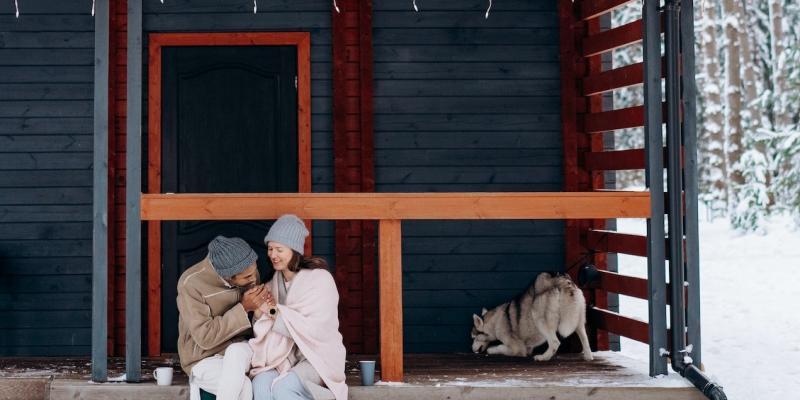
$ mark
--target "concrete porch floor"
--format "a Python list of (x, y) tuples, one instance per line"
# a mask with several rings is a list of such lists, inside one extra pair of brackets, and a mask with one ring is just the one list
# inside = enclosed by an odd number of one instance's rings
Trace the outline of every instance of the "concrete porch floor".
[[(351, 400), (420, 400), (425, 399), (458, 400), (486, 399), (521, 400), (539, 399), (556, 400), (590, 399), (599, 400), (657, 400), (704, 399), (701, 393), (675, 373), (667, 377), (649, 378), (645, 363), (610, 352), (599, 352), (592, 362), (583, 361), (578, 355), (560, 354), (548, 363), (525, 359), (467, 354), (410, 354), (405, 357), (405, 383), (378, 383), (371, 387), (360, 387), (358, 360), (370, 358), (366, 356), (354, 355), (348, 359), (347, 372)], [(113, 382), (98, 384), (89, 382), (90, 366), (88, 358), (0, 358), (0, 399), (70, 400), (131, 399), (188, 399), (187, 379), (177, 366), (177, 356), (158, 358), (148, 358), (143, 361), (143, 382), (136, 384)], [(155, 385), (151, 371), (158, 366), (174, 366), (176, 370), (173, 386), (163, 387)], [(112, 357), (109, 361), (109, 378), (121, 380), (124, 370), (124, 359)]]

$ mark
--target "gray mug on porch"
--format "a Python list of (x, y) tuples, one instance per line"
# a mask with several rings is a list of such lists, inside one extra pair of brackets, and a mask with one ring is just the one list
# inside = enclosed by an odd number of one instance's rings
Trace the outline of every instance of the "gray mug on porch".
[(361, 382), (363, 386), (370, 386), (374, 384), (375, 365), (375, 361), (366, 360), (368, 361), (360, 361)]

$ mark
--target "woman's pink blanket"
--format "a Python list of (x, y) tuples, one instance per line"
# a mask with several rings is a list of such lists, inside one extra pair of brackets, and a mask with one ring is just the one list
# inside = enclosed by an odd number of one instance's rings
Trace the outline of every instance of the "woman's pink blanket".
[[(284, 304), (278, 304), (279, 314), (292, 338), (271, 331), (273, 321), (265, 314), (255, 323), (253, 328), (255, 337), (249, 341), (251, 347), (254, 353), (250, 375), (254, 376), (260, 372), (275, 369), (283, 375), (291, 368), (288, 357), (292, 349), (292, 344), (296, 344), (306, 359), (310, 362), (337, 400), (346, 400), (348, 396), (348, 389), (345, 383), (345, 362), (346, 354), (339, 328), (338, 311), (338, 292), (332, 275), (325, 269), (300, 270), (294, 278)], [(268, 287), (275, 296), (278, 292), (278, 278), (268, 282)]]

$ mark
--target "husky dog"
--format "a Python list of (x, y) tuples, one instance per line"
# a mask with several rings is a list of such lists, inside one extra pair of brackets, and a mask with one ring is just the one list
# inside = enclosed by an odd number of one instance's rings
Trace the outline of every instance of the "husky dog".
[(546, 342), (549, 346), (544, 353), (533, 357), (538, 361), (548, 361), (556, 352), (560, 344), (557, 333), (565, 338), (576, 331), (582, 345), (583, 359), (593, 360), (585, 329), (586, 309), (584, 296), (568, 276), (552, 276), (547, 273), (541, 273), (526, 291), (511, 301), (489, 310), (483, 308), (481, 316), (473, 315), (474, 324), (471, 335), (473, 339), (472, 350), (476, 353), (500, 354), (523, 357), (530, 356), (534, 348)]

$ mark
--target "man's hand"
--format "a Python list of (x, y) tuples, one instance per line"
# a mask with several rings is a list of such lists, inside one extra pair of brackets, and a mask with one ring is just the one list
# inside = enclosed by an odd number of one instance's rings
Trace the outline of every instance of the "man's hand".
[(270, 291), (266, 287), (265, 285), (258, 285), (244, 293), (241, 303), (247, 312), (254, 311), (264, 303), (266, 303), (271, 306), (275, 306), (275, 301)]
[(264, 286), (265, 285), (259, 285), (250, 289), (244, 293), (241, 302), (246, 312), (255, 311), (259, 306), (265, 302), (264, 296), (265, 298), (264, 292), (268, 292)]

